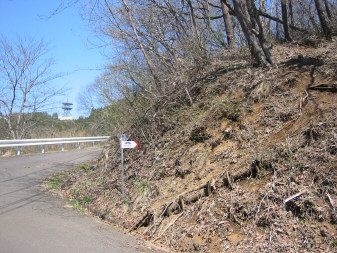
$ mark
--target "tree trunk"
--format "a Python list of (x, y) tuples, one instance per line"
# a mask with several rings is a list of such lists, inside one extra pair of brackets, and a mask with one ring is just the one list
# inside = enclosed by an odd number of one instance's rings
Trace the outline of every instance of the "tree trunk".
[(7, 125), (9, 131), (12, 138), (13, 139), (17, 139), (16, 136), (16, 134), (12, 126), (11, 115), (4, 116), (1, 114), (2, 117), (5, 121)]
[[(268, 27), (268, 22), (266, 17), (261, 17), (261, 22), (264, 28), (266, 29), (266, 33), (270, 33), (269, 32), (270, 27)], [(267, 12), (266, 7), (266, 0), (259, 0), (259, 9), (264, 12)]]
[(187, 0), (188, 5), (190, 10), (190, 17), (192, 25), (193, 34), (199, 41), (199, 36), (197, 28), (197, 26), (195, 18), (194, 10), (191, 0)]
[[(242, 28), (244, 34), (247, 41), (253, 58), (258, 65), (267, 66), (267, 67), (275, 65), (274, 61), (265, 43), (263, 31), (261, 24), (259, 21), (259, 17), (256, 13), (256, 10), (254, 2), (247, 1), (243, 0), (233, 0), (234, 6), (234, 10), (233, 8), (234, 13), (238, 20)], [(253, 12), (249, 12), (247, 4), (254, 9)], [(255, 26), (258, 25), (258, 27)]]
[(294, 20), (293, 5), (293, 0), (289, 0), (289, 8), (290, 22), (291, 25), (296, 25), (294, 24)]
[(221, 6), (224, 17), (224, 22), (226, 31), (227, 39), (228, 44), (230, 48), (234, 48), (235, 42), (234, 38), (234, 34), (233, 27), (228, 7), (226, 6), (224, 2), (226, 0), (221, 0)]
[(271, 65), (275, 65), (275, 62), (268, 48), (264, 33), (264, 27), (262, 23), (261, 22), (258, 11), (255, 4), (254, 0), (251, 0), (249, 8), (250, 8), (251, 12), (251, 18), (254, 19), (258, 29), (258, 35), (259, 43), (262, 49), (265, 56), (266, 56), (267, 60)]
[[(272, 0), (271, 3), (270, 12), (271, 16), (276, 16), (277, 16), (277, 12), (276, 15), (274, 13), (274, 10), (276, 13), (275, 4), (275, 0)], [(268, 19), (268, 37), (272, 37), (272, 20), (270, 19)]]
[(325, 36), (327, 40), (331, 40), (332, 38), (332, 32), (327, 19), (326, 15), (324, 11), (320, 0), (314, 0), (317, 12), (321, 25), (321, 27)]
[(327, 15), (330, 21), (331, 21), (332, 17), (332, 16), (328, 0), (324, 0), (324, 3)]
[(281, 6), (282, 16), (284, 32), (285, 39), (290, 42), (291, 40), (290, 34), (289, 31), (288, 13), (287, 8), (287, 0), (281, 0)]
[[(280, 24), (278, 21), (276, 24), (276, 40), (279, 41), (280, 41)], [(276, 1), (276, 13), (275, 13), (278, 18), (279, 18), (279, 6), (277, 0)]]

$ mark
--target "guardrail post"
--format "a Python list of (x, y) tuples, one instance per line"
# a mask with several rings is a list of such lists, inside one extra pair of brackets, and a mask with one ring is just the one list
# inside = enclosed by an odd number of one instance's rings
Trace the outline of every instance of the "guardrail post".
[(20, 156), (21, 152), (20, 148), (21, 147), (17, 146), (16, 151), (16, 155), (19, 156)]
[(44, 145), (41, 145), (41, 153), (44, 153), (45, 152)]
[(64, 151), (64, 144), (62, 142), (61, 147), (61, 151)]
[(95, 146), (95, 141), (92, 142), (93, 146), (94, 148)]
[(80, 144), (80, 142), (78, 142), (78, 149), (81, 149)]

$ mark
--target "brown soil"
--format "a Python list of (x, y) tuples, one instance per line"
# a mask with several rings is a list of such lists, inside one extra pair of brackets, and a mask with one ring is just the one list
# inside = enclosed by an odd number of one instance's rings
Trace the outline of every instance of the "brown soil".
[(152, 135), (132, 134), (141, 144), (139, 150), (126, 150), (126, 196), (121, 196), (118, 144), (115, 140), (107, 147), (96, 165), (90, 169), (82, 169), (73, 174), (63, 186), (64, 195), (82, 201), (88, 195), (92, 201), (84, 204), (90, 212), (131, 232), (154, 243), (167, 247), (170, 251), (191, 252), (337, 252), (337, 174), (336, 170), (337, 160), (336, 106), (337, 68), (336, 42), (322, 43), (317, 49), (297, 45), (279, 46), (273, 50), (279, 61), (277, 69), (252, 68), (243, 62), (239, 62), (238, 67), (228, 71), (222, 70), (227, 63), (219, 64), (192, 85), (202, 92), (194, 96), (195, 107), (183, 106), (170, 113), (170, 118), (166, 114), (161, 118), (162, 126), (152, 123), (138, 128), (150, 131)]

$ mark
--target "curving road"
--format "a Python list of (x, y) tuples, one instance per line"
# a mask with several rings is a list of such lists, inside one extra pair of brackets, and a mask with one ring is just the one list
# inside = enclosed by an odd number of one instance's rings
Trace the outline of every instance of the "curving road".
[(40, 191), (40, 182), (52, 172), (73, 167), (78, 164), (94, 158), (99, 154), (100, 149), (92, 150), (76, 150), (65, 152), (15, 157), (0, 158), (0, 253), (12, 253), (65, 252), (69, 253), (74, 252), (119, 252), (143, 252), (135, 238), (121, 233), (112, 227), (90, 216), (81, 214), (73, 210), (64, 207), (64, 202), (46, 194)]

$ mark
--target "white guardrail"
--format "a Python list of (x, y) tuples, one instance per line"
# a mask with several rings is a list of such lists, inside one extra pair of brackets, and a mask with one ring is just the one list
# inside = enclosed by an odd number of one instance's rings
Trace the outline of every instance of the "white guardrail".
[(41, 146), (41, 152), (44, 153), (44, 145), (62, 144), (61, 145), (61, 151), (64, 151), (64, 144), (73, 143), (78, 143), (78, 148), (80, 148), (80, 143), (87, 142), (93, 142), (93, 144), (96, 142), (104, 141), (108, 140), (111, 136), (98, 136), (94, 137), (81, 137), (63, 138), (59, 138), (37, 139), (32, 139), (10, 140), (0, 140), (0, 148), (9, 147), (16, 147), (16, 154), (20, 156), (21, 150), (20, 152), (20, 147), (27, 146)]

